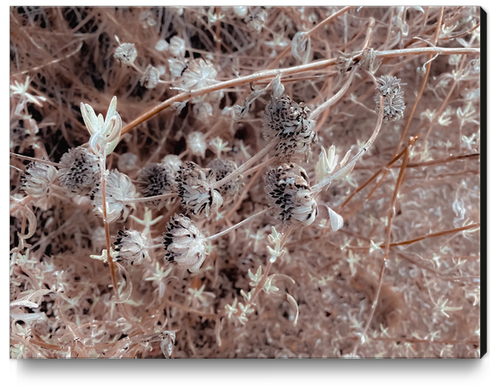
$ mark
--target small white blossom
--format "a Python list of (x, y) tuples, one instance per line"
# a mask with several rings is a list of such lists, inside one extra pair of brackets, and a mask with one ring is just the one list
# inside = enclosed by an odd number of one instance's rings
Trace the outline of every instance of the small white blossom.
[(147, 238), (144, 234), (135, 230), (119, 230), (116, 239), (114, 243), (115, 247), (115, 252), (113, 256), (114, 261), (120, 262), (125, 265), (136, 265), (140, 264), (145, 260), (150, 260), (148, 252)]
[(204, 158), (205, 156), (205, 152), (207, 147), (205, 138), (203, 136), (203, 132), (193, 131), (188, 135), (187, 140), (187, 144), (191, 153), (195, 155), (197, 155)]
[(186, 51), (185, 44), (185, 40), (177, 36), (175, 36), (170, 39), (170, 45), (169, 49), (170, 53), (176, 57), (184, 57)]
[(58, 176), (58, 172), (56, 168), (50, 165), (38, 162), (33, 162), (28, 165), (25, 172), (21, 178), (23, 189), (27, 194), (33, 198), (37, 206), (46, 209), (52, 205), (52, 200), (53, 186), (54, 186)]
[(121, 64), (130, 66), (134, 65), (134, 62), (137, 57), (137, 51), (134, 44), (130, 43), (120, 43), (119, 38), (115, 36), (117, 43), (118, 41), (118, 46), (115, 51), (114, 55), (115, 59), (119, 61)]
[(184, 88), (189, 90), (202, 88), (215, 83), (215, 79), (217, 75), (217, 70), (213, 67), (212, 63), (208, 62), (201, 58), (197, 58), (188, 62), (188, 67), (184, 71), (182, 75), (182, 84)]

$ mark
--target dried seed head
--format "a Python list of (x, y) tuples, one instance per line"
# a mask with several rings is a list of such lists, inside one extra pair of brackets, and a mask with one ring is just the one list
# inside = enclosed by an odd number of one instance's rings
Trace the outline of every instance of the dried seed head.
[(205, 156), (205, 152), (207, 147), (205, 139), (203, 137), (203, 133), (195, 131), (189, 134), (186, 141), (190, 151), (192, 154), (197, 155), (204, 158)]
[(47, 210), (51, 205), (51, 195), (53, 187), (57, 178), (58, 172), (56, 168), (50, 165), (38, 162), (34, 162), (27, 165), (25, 172), (21, 177), (23, 189), (27, 194), (33, 198), (36, 205), (45, 210)]
[(214, 213), (222, 206), (223, 199), (217, 190), (211, 186), (216, 182), (214, 172), (210, 169), (203, 168), (191, 161), (187, 161), (181, 166), (176, 179), (178, 194), (185, 208), (199, 217), (209, 217), (210, 213)]
[(166, 227), (167, 231), (164, 235), (164, 244), (167, 250), (166, 257), (166, 261), (173, 262), (183, 269), (189, 269), (190, 272), (197, 272), (201, 266), (206, 256), (206, 248), (205, 237), (189, 218), (183, 215), (175, 214), (170, 220)]
[[(110, 223), (118, 220), (124, 222), (132, 209), (134, 209), (134, 204), (127, 201), (136, 198), (136, 190), (130, 179), (127, 175), (121, 173), (117, 170), (112, 171), (110, 171), (106, 179), (106, 198), (108, 221)], [(102, 194), (99, 183), (97, 185), (93, 190), (90, 197), (95, 208), (94, 210), (101, 216), (103, 212), (102, 207)]]
[(133, 65), (135, 60), (137, 56), (137, 51), (134, 44), (130, 43), (123, 43), (118, 46), (115, 51), (114, 55), (115, 59), (119, 61), (121, 64), (126, 65)]
[[(216, 177), (216, 181), (219, 181), (236, 170), (237, 168), (236, 163), (231, 160), (225, 159), (214, 159), (206, 166), (213, 170)], [(241, 176), (237, 176), (236, 178), (221, 186), (218, 189), (220, 193), (224, 199), (233, 199), (240, 190), (241, 186), (240, 180)]]
[(267, 199), (272, 215), (284, 224), (291, 227), (308, 226), (314, 222), (317, 214), (317, 204), (313, 197), (311, 189), (309, 185), (309, 179), (304, 169), (296, 164), (283, 164), (276, 168), (269, 170), (266, 174), (265, 179), (266, 185), (265, 190), (267, 195)]
[(160, 75), (158, 70), (154, 67), (152, 65), (148, 65), (145, 70), (140, 80), (140, 82), (142, 86), (148, 89), (153, 89), (158, 84), (159, 78)]
[(301, 161), (308, 161), (311, 154), (311, 144), (316, 141), (316, 132), (314, 131), (315, 121), (308, 119), (310, 111), (304, 104), (298, 104), (292, 100), (289, 96), (273, 97), (266, 107), (263, 119), (264, 134), (265, 140), (270, 140), (275, 137), (281, 139), (275, 148), (275, 154), (279, 159), (280, 162), (290, 162), (294, 160)]
[[(150, 197), (175, 192), (174, 178), (172, 176), (172, 172), (163, 164), (151, 163), (146, 166), (139, 172), (137, 181), (138, 183), (140, 193), (145, 197)], [(146, 202), (147, 207), (153, 207), (159, 210), (164, 206), (167, 206), (174, 202), (175, 198), (171, 198), (167, 199), (158, 199)]]
[(147, 238), (144, 234), (137, 231), (124, 229), (125, 230), (119, 230), (116, 239), (114, 243), (115, 247), (115, 253), (113, 257), (114, 261), (119, 262), (124, 265), (136, 265), (141, 264), (144, 259), (150, 260), (148, 252)]
[(405, 106), (403, 98), (404, 92), (401, 90), (400, 79), (392, 76), (385, 76), (383, 75), (377, 79), (377, 85), (376, 87), (377, 93), (375, 97), (376, 107), (376, 111), (379, 111), (380, 101), (380, 94), (384, 99), (384, 109), (383, 118), (385, 122), (391, 121), (395, 121), (403, 117)]
[(91, 191), (100, 180), (100, 173), (99, 158), (84, 147), (79, 147), (70, 149), (61, 157), (59, 171), (60, 184), (69, 191), (81, 195), (85, 195), (91, 192)]

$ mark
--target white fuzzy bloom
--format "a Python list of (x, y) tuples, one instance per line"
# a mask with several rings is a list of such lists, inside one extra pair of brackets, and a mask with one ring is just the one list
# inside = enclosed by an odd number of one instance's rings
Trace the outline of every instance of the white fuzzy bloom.
[(202, 88), (215, 83), (215, 79), (217, 75), (217, 72), (213, 66), (212, 63), (208, 62), (201, 58), (197, 58), (188, 62), (188, 67), (184, 71), (182, 75), (182, 81), (184, 89), (197, 89)]
[(223, 203), (223, 199), (217, 189), (213, 189), (213, 184), (216, 182), (214, 173), (212, 169), (205, 169), (190, 161), (186, 161), (181, 167), (176, 178), (178, 194), (184, 207), (198, 217), (209, 217), (210, 214), (214, 213), (220, 208)]
[(152, 65), (148, 65), (145, 70), (140, 80), (141, 85), (146, 88), (149, 89), (155, 88), (158, 83), (160, 74), (158, 70), (153, 66)]
[(45, 210), (46, 210), (52, 205), (51, 199), (50, 201), (53, 185), (55, 184), (58, 174), (58, 172), (55, 167), (43, 163), (33, 162), (27, 166), (25, 172), (21, 178), (23, 189), (26, 193), (34, 199), (35, 204)]
[(122, 119), (116, 111), (117, 99), (114, 95), (112, 99), (106, 115), (105, 122), (102, 114), (96, 115), (92, 107), (82, 102), (80, 106), (81, 111), (84, 122), (91, 136), (89, 143), (95, 154), (102, 158), (104, 158), (111, 153), (118, 144), (122, 128)]
[(126, 230), (119, 230), (116, 238), (113, 259), (118, 262), (124, 265), (136, 265), (141, 264), (145, 260), (150, 260), (148, 252), (147, 238), (143, 233), (133, 230)]
[(91, 191), (100, 180), (100, 173), (99, 158), (84, 147), (79, 147), (71, 149), (61, 157), (59, 171), (59, 178), (61, 186), (62, 186), (69, 191), (81, 195), (85, 195), (91, 192)]
[[(121, 64), (126, 65), (133, 65), (135, 60), (137, 57), (137, 51), (134, 44), (130, 43), (122, 43), (124, 44), (119, 44), (115, 51), (114, 56), (116, 60), (118, 60)], [(116, 37), (117, 42), (119, 43), (119, 41)]]
[(206, 248), (205, 237), (189, 218), (183, 215), (175, 214), (167, 225), (167, 231), (164, 235), (164, 244), (167, 250), (166, 258), (168, 262), (173, 262), (183, 269), (189, 269), (190, 272), (197, 272), (206, 258)]
[(205, 157), (205, 153), (207, 146), (207, 145), (202, 132), (192, 131), (188, 136), (186, 141), (190, 151), (192, 154), (197, 155), (203, 158)]
[(170, 45), (169, 50), (171, 54), (177, 57), (184, 57), (186, 51), (185, 44), (185, 40), (177, 36), (175, 36), (170, 39)]
[[(130, 179), (127, 175), (121, 173), (117, 170), (110, 171), (106, 179), (106, 200), (108, 221), (109, 223), (120, 220), (122, 222), (124, 222), (132, 209), (134, 209), (134, 204), (127, 201), (136, 198), (136, 190)], [(103, 211), (102, 206), (102, 193), (99, 185), (92, 191), (91, 198), (97, 214), (102, 215)]]

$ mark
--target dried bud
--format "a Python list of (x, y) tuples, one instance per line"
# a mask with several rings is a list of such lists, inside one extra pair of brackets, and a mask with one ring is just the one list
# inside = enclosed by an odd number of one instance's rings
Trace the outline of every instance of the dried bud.
[(189, 269), (190, 272), (197, 272), (201, 266), (206, 256), (206, 245), (204, 236), (188, 217), (176, 213), (167, 225), (167, 231), (164, 235), (164, 244), (167, 250), (166, 258), (168, 262), (173, 262), (183, 269)]
[[(136, 195), (136, 190), (130, 179), (127, 175), (121, 173), (117, 170), (112, 170), (108, 175), (106, 179), (106, 205), (108, 220), (109, 223), (119, 220), (124, 222), (132, 209), (134, 208), (134, 204), (127, 201), (134, 199)], [(102, 206), (102, 194), (99, 184), (98, 184), (91, 193), (91, 199), (97, 213), (102, 216), (103, 211)]]
[(154, 67), (152, 65), (148, 65), (145, 70), (140, 80), (140, 82), (142, 86), (148, 89), (153, 89), (158, 84), (159, 78), (160, 75), (158, 70)]
[(212, 170), (203, 168), (191, 161), (187, 161), (181, 166), (176, 179), (178, 194), (181, 199), (184, 206), (198, 217), (209, 217), (210, 213), (216, 212), (223, 203), (223, 199), (217, 190), (212, 188), (215, 181), (215, 176)]
[(317, 214), (317, 204), (313, 197), (311, 189), (309, 185), (309, 179), (304, 169), (296, 164), (283, 164), (276, 168), (268, 171), (265, 176), (267, 200), (272, 214), (275, 218), (284, 224), (291, 227), (308, 226), (314, 222)]
[[(152, 163), (142, 168), (138, 175), (138, 180), (139, 190), (144, 197), (150, 197), (174, 192), (174, 178), (172, 178), (172, 173), (162, 164)], [(165, 205), (167, 206), (171, 203), (175, 201), (172, 197), (168, 199), (158, 199), (146, 202), (148, 207), (153, 207), (159, 210)]]
[(114, 56), (121, 64), (130, 66), (133, 65), (135, 60), (137, 56), (137, 51), (134, 44), (130, 43), (123, 43), (118, 46), (115, 51)]
[(51, 206), (50, 197), (52, 192), (52, 188), (57, 178), (58, 171), (53, 166), (38, 162), (33, 162), (27, 166), (24, 174), (22, 175), (21, 180), (24, 191), (35, 200), (36, 205), (46, 210)]
[(172, 183), (175, 183), (175, 179), (182, 163), (181, 159), (177, 155), (169, 154), (164, 157), (162, 161), (162, 164), (164, 164), (166, 168), (169, 172), (172, 178)]
[[(237, 168), (236, 163), (231, 160), (226, 159), (215, 159), (209, 163), (207, 167), (213, 170), (216, 177), (216, 181), (219, 181), (236, 170)], [(239, 191), (241, 187), (240, 178), (242, 176), (237, 176), (236, 178), (226, 183), (218, 188), (220, 193), (224, 199), (233, 199)]]
[(385, 76), (383, 75), (377, 79), (377, 85), (376, 87), (377, 93), (375, 97), (376, 107), (376, 111), (379, 111), (380, 101), (380, 95), (384, 97), (384, 122), (395, 121), (403, 117), (405, 106), (403, 98), (404, 94), (401, 90), (400, 79), (392, 76)]
[(207, 147), (205, 139), (203, 137), (203, 133), (195, 131), (193, 131), (188, 135), (187, 140), (187, 144), (191, 153), (195, 155), (197, 155), (204, 158), (205, 156), (205, 152)]
[(144, 234), (134, 230), (126, 230), (119, 230), (116, 239), (114, 243), (115, 247), (115, 253), (113, 257), (114, 261), (119, 262), (124, 265), (136, 265), (141, 264), (144, 259), (150, 260), (148, 252), (147, 239)]
[(84, 147), (78, 147), (73, 149), (69, 149), (61, 158), (60, 162), (59, 173), (60, 184), (67, 190), (80, 195), (85, 195), (91, 192), (91, 191), (100, 180), (100, 173), (99, 158)]
[(273, 97), (266, 107), (263, 119), (264, 134), (265, 140), (270, 140), (275, 137), (279, 137), (280, 141), (275, 148), (275, 155), (278, 157), (280, 162), (289, 162), (294, 160), (303, 161), (308, 161), (311, 154), (311, 144), (317, 141), (316, 132), (314, 131), (315, 121), (308, 119), (310, 111), (304, 104), (298, 104), (291, 100), (289, 96), (283, 97)]

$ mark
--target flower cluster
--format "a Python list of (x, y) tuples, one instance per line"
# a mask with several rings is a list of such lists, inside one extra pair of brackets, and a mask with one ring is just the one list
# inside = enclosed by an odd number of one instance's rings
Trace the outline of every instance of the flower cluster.
[(173, 262), (183, 269), (189, 269), (190, 272), (197, 272), (203, 263), (206, 256), (206, 248), (205, 237), (189, 218), (183, 215), (176, 214), (171, 219), (167, 225), (166, 229), (167, 231), (164, 235), (164, 244), (167, 250), (166, 257), (166, 261)]
[(301, 167), (295, 164), (284, 164), (268, 171), (265, 176), (267, 200), (270, 208), (271, 214), (285, 225), (292, 227), (305, 226), (311, 225), (315, 220), (317, 213), (317, 205), (310, 187), (309, 180), (305, 170)]
[(115, 247), (115, 253), (113, 256), (114, 261), (120, 262), (121, 264), (128, 265), (136, 265), (140, 264), (145, 260), (149, 260), (150, 258), (148, 253), (147, 238), (143, 233), (133, 230), (126, 230), (119, 230), (116, 239), (114, 243)]
[(275, 155), (279, 158), (280, 162), (303, 161), (308, 161), (311, 154), (311, 146), (312, 142), (316, 142), (315, 121), (309, 119), (310, 110), (305, 105), (296, 103), (287, 95), (282, 97), (273, 97), (266, 107), (263, 119), (264, 134), (265, 140), (270, 140), (275, 137), (279, 138), (279, 142), (275, 148)]
[(405, 108), (404, 99), (403, 101), (404, 92), (401, 90), (400, 79), (393, 76), (387, 76), (383, 75), (377, 79), (377, 83), (376, 87), (377, 93), (375, 97), (376, 107), (376, 111), (379, 111), (380, 101), (380, 94), (384, 99), (384, 107), (383, 118), (385, 122), (398, 120), (403, 118)]
[(212, 169), (203, 168), (191, 161), (187, 161), (181, 166), (176, 179), (178, 194), (182, 201), (182, 203), (187, 210), (199, 217), (209, 217), (210, 213), (216, 212), (222, 206), (223, 199), (217, 190), (213, 188), (213, 184), (216, 182), (214, 173)]
[(60, 184), (68, 191), (81, 195), (85, 195), (89, 193), (100, 179), (100, 170), (98, 157), (83, 147), (75, 147), (77, 148), (70, 149), (61, 157), (59, 171), (59, 176)]
[(26, 167), (26, 171), (21, 177), (23, 189), (27, 194), (33, 198), (36, 204), (42, 208), (47, 209), (50, 205), (50, 197), (59, 172), (53, 166), (38, 162), (33, 162)]
[[(140, 193), (145, 197), (149, 197), (161, 195), (174, 192), (174, 179), (172, 175), (172, 171), (163, 163), (150, 163), (142, 169), (139, 172), (137, 181)], [(147, 206), (156, 208), (157, 209), (161, 209), (164, 205), (168, 205), (173, 202), (172, 198), (167, 199), (154, 199), (156, 200), (146, 202)]]
[[(129, 177), (117, 170), (113, 170), (109, 172), (106, 181), (106, 198), (108, 222), (120, 221), (124, 222), (135, 205), (129, 202), (136, 197), (136, 190)], [(102, 194), (99, 183), (93, 190), (90, 197), (97, 213), (102, 215)]]

